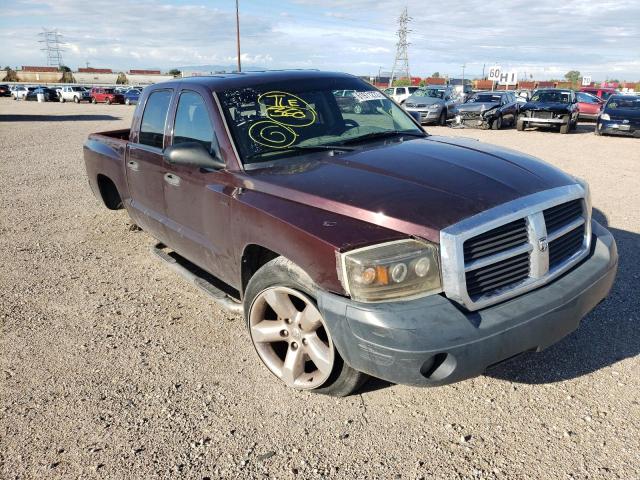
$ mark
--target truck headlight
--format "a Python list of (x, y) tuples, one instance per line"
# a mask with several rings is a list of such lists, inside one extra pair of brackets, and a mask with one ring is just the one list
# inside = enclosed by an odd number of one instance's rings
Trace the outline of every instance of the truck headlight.
[(355, 301), (370, 302), (408, 298), (441, 292), (441, 280), (437, 246), (427, 242), (408, 239), (366, 247), (343, 253), (338, 256), (338, 268), (344, 288)]
[(605, 113), (602, 113), (600, 116), (600, 118), (601, 120), (610, 121), (610, 117), (609, 114)]
[(428, 109), (432, 110), (436, 110), (441, 107), (439, 106), (441, 105), (436, 104), (432, 104), (428, 106)]

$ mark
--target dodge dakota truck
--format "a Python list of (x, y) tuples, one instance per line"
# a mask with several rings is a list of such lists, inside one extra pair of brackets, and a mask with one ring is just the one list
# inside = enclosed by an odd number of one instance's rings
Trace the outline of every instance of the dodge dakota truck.
[[(428, 135), (411, 116), (383, 93), (354, 76), (313, 71), (274, 71), (212, 75), (159, 83), (144, 89), (134, 113), (131, 129), (91, 134), (83, 147), (90, 188), (108, 209), (125, 208), (134, 222), (155, 239), (168, 265), (180, 258), (199, 269), (184, 268), (223, 305), (242, 312), (258, 357), (273, 375), (290, 387), (339, 396), (356, 391), (369, 376), (416, 386), (438, 386), (477, 376), (491, 367), (525, 352), (542, 350), (578, 328), (581, 319), (609, 294), (617, 269), (617, 249), (612, 235), (593, 219), (588, 184), (530, 156), (472, 140)], [(335, 92), (345, 92), (368, 108), (342, 110)]]

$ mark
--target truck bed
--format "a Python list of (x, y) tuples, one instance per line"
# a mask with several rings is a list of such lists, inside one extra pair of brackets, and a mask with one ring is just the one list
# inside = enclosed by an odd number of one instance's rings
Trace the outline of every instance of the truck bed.
[(96, 139), (99, 137), (104, 137), (128, 141), (130, 133), (130, 129), (121, 129), (119, 130), (115, 130), (95, 133), (91, 134), (90, 138)]

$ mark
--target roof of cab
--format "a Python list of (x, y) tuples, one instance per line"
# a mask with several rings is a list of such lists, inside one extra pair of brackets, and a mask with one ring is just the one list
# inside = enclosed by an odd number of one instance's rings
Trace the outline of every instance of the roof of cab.
[(195, 84), (204, 86), (214, 91), (221, 91), (235, 88), (239, 88), (266, 83), (281, 81), (291, 81), (324, 78), (342, 78), (357, 79), (358, 77), (349, 74), (336, 72), (328, 72), (313, 70), (270, 70), (266, 71), (256, 71), (225, 73), (181, 78), (167, 82), (163, 82), (153, 85), (157, 87), (181, 84)]

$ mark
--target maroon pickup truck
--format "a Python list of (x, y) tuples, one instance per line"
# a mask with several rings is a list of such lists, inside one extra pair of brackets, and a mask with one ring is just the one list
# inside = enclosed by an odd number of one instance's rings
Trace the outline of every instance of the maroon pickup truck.
[[(472, 140), (429, 135), (388, 97), (370, 85), (351, 75), (304, 71), (283, 71), (217, 75), (169, 81), (146, 88), (135, 111), (131, 129), (90, 135), (83, 148), (91, 190), (110, 209), (126, 208), (133, 221), (159, 242), (156, 253), (229, 308), (243, 312), (258, 357), (275, 376), (291, 387), (342, 396), (355, 391), (370, 375), (398, 383), (433, 387), (480, 375), (490, 367), (524, 352), (541, 350), (566, 336), (610, 291), (617, 269), (617, 250), (613, 236), (593, 219), (588, 185), (533, 157)], [(345, 90), (366, 108), (341, 109), (338, 97)]]

